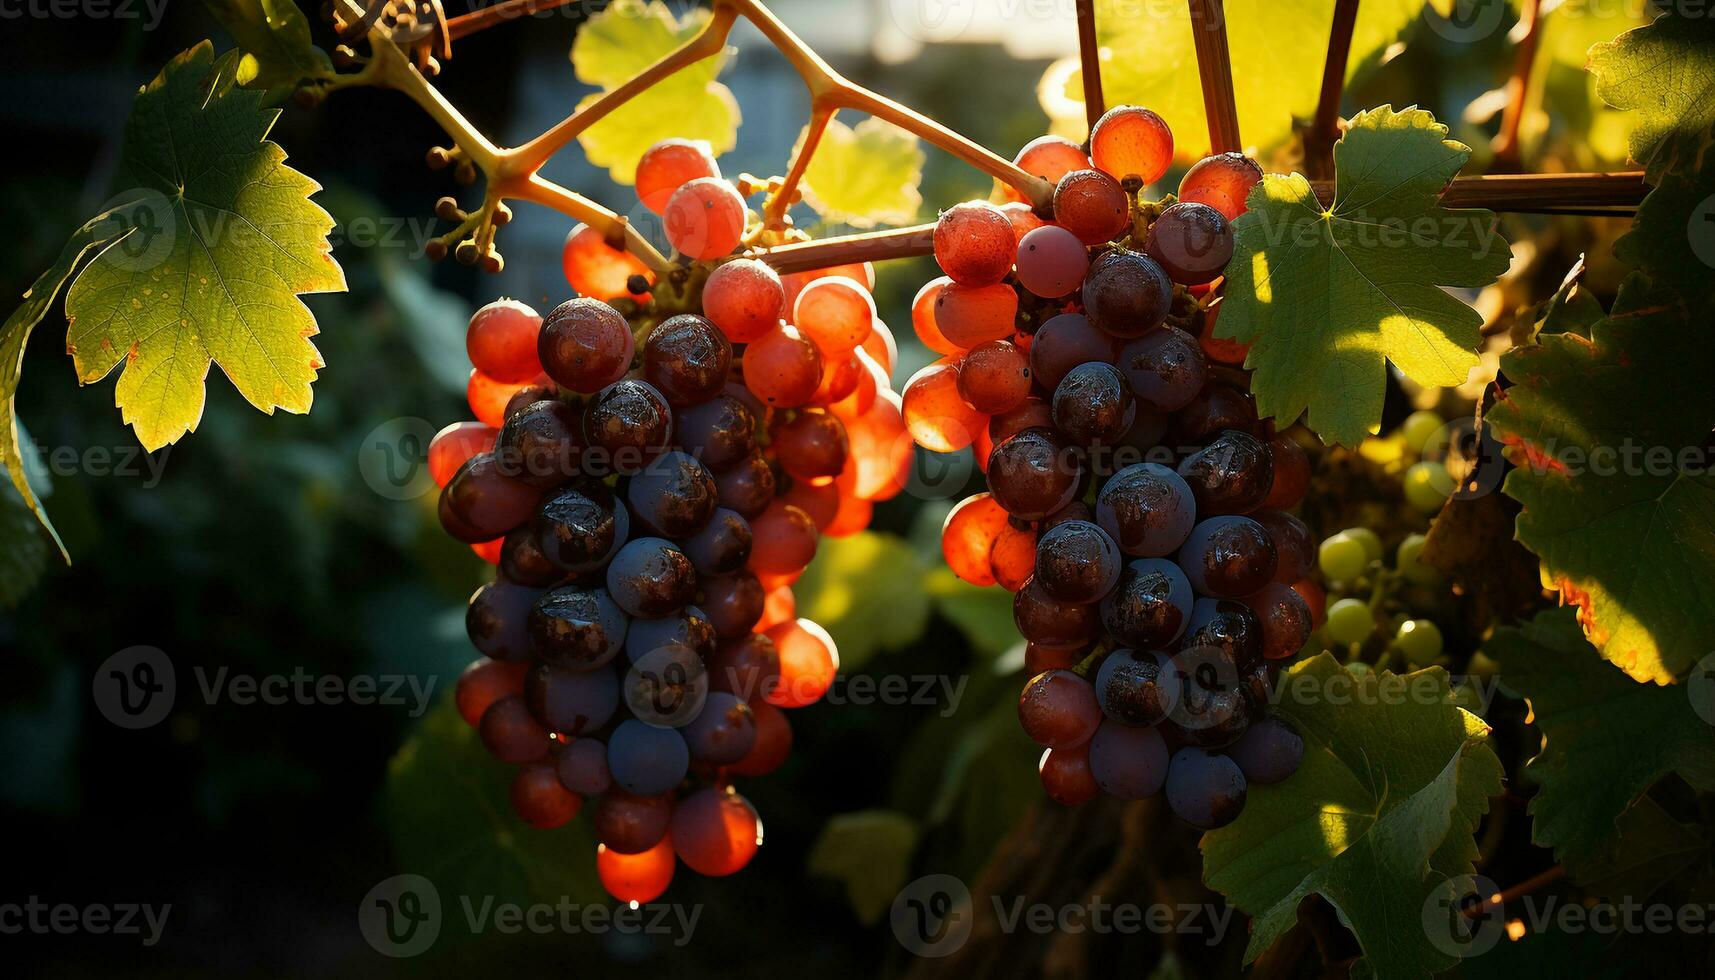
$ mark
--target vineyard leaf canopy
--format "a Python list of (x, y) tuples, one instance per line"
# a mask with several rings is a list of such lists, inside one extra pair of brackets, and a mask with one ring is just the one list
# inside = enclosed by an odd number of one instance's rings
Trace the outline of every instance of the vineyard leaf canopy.
[(279, 113), (263, 106), (264, 94), (234, 85), (235, 57), (216, 60), (207, 41), (175, 58), (138, 96), (126, 128), (118, 180), (132, 232), (96, 256), (74, 282), (67, 297), (68, 345), (81, 383), (98, 381), (123, 363), (115, 401), (147, 450), (153, 451), (195, 428), (203, 412), (208, 366), (216, 362), (244, 397), (262, 411), (308, 412), (321, 357), (310, 339), (318, 328), (298, 294), (343, 290), (345, 283), (326, 236), (334, 222), (308, 198), (320, 185), (284, 164), (285, 152), (265, 137)]
[(811, 873), (842, 881), (850, 904), (861, 922), (872, 926), (886, 912), (908, 879), (913, 855), (919, 838), (919, 828), (914, 820), (899, 811), (876, 809), (836, 815), (824, 827), (808, 857), (808, 866)]
[(1715, 789), (1715, 738), (1711, 738), (1711, 723), (1698, 714), (1699, 707), (1715, 720), (1715, 677), (1698, 678), (1686, 685), (1668, 687), (1640, 684), (1600, 658), (1583, 636), (1572, 609), (1550, 610), (1519, 626), (1497, 629), (1484, 651), (1500, 664), (1500, 675), (1509, 690), (1528, 699), (1543, 740), (1542, 752), (1528, 763), (1524, 773), (1540, 785), (1531, 805), (1533, 842), (1554, 849), (1559, 860), (1588, 859), (1615, 851), (1617, 822), (1643, 793), (1666, 774), (1677, 773), (1697, 789)]
[(1252, 344), (1246, 364), (1251, 370), (1260, 413), (1286, 424), (1308, 410), (1308, 423), (1326, 439), (1352, 446), (1379, 425), (1385, 387), (1384, 359), (1425, 386), (1459, 386), (1478, 362), (1481, 315), (1440, 287), (1482, 287), (1494, 281), (1508, 266), (1511, 254), (1491, 211), (1446, 209), (1438, 195), (1469, 158), (1469, 148), (1447, 138), (1447, 129), (1424, 110), (1383, 107), (1360, 113), (1335, 148), (1336, 184), (1333, 205), (1325, 210), (1302, 175), (1269, 175), (1250, 193), (1249, 211), (1235, 222), (1235, 247), (1216, 335)]
[(816, 556), (794, 587), (797, 614), (824, 626), (835, 641), (843, 671), (857, 670), (877, 652), (905, 648), (922, 633), (931, 610), (923, 582), (927, 571), (922, 557), (897, 535), (868, 531), (846, 538), (821, 538)]
[(806, 202), (828, 221), (866, 228), (881, 224), (904, 224), (914, 220), (922, 201), (919, 191), (924, 157), (915, 136), (883, 120), (869, 117), (851, 128), (836, 120), (830, 122), (809, 164), (802, 182)]
[[(664, 139), (678, 138), (707, 141), (717, 156), (734, 148), (741, 116), (738, 103), (728, 88), (715, 80), (731, 54), (729, 49), (688, 66), (659, 81), (584, 130), (578, 138), (591, 164), (605, 168), (618, 183), (633, 184), (637, 162), (647, 148)], [(649, 66), (696, 36), (711, 18), (708, 9), (691, 9), (680, 19), (660, 0), (617, 0), (589, 18), (577, 33), (570, 55), (577, 79), (603, 90), (580, 101), (580, 110), (632, 79)]]
[[(1245, 66), (1233, 74), (1237, 107), (1246, 140), (1267, 149), (1285, 142), (1292, 134), (1293, 117), (1308, 118), (1315, 112), (1323, 69), (1323, 58), (1305, 55), (1325, 50), (1336, 0), (1227, 0), (1224, 11), (1233, 64)], [(1180, 159), (1196, 159), (1210, 152), (1189, 7), (1185, 4), (1155, 4), (1141, 9), (1135, 0), (1096, 0), (1098, 41), (1103, 49), (1101, 80), (1108, 105), (1142, 104), (1161, 114), (1171, 127)], [(1424, 0), (1367, 0), (1359, 6), (1347, 74), (1351, 80), (1372, 71), (1423, 12)], [(1081, 71), (1065, 76), (1051, 71), (1048, 79), (1065, 78), (1061, 90), (1047, 92), (1043, 101), (1058, 128), (1081, 132), (1084, 120)]]
[(1205, 882), (1254, 919), (1246, 960), (1253, 960), (1296, 923), (1299, 901), (1315, 893), (1327, 899), (1357, 938), (1370, 972), (1383, 978), (1428, 977), (1451, 967), (1458, 961), (1431, 941), (1425, 910), (1443, 881), (1470, 873), (1477, 851), (1473, 833), (1492, 796), (1501, 792), (1503, 769), (1487, 741), (1488, 728), (1474, 715), (1454, 705), (1446, 673), (1437, 667), (1403, 676), (1386, 673), (1355, 677), (1326, 653), (1294, 665), (1281, 679), (1277, 711), (1305, 737), (1305, 757), (1294, 777), (1278, 785), (1250, 787), (1244, 809), (1235, 822), (1202, 838)]
[(237, 81), (245, 87), (260, 89), (292, 88), (306, 80), (332, 79), (334, 72), (328, 56), (312, 42), (310, 25), (300, 9), (290, 0), (205, 0), (206, 6), (233, 37), (244, 54), (237, 70)]
[(1678, 148), (1675, 161), (1657, 179), (1657, 184), (1640, 205), (1631, 229), (1615, 245), (1615, 257), (1648, 273), (1652, 279), (1676, 290), (1693, 311), (1702, 316), (1715, 309), (1715, 126), (1701, 132), (1675, 135), (1672, 140)]
[(1589, 67), (1599, 78), (1598, 92), (1610, 105), (1639, 113), (1630, 148), (1632, 158), (1645, 166), (1649, 179), (1655, 183), (1668, 168), (1681, 147), (1673, 137), (1677, 134), (1700, 133), (1715, 125), (1715, 18), (1704, 13), (1686, 18), (1667, 12), (1647, 26), (1629, 31), (1610, 42), (1591, 48)]
[(1595, 325), (1589, 340), (1575, 334), (1543, 335), (1538, 346), (1516, 349), (1502, 358), (1505, 374), (1515, 382), (1488, 414), (1488, 420), (1518, 466), (1507, 478), (1503, 490), (1523, 505), (1515, 533), (1541, 559), (1566, 600), (1579, 604), (1585, 632), (1603, 655), (1637, 680), (1667, 684), (1715, 646), (1715, 545), (1715, 476), (1710, 473), (1705, 441), (1715, 422), (1715, 348), (1697, 335), (1681, 309), (1638, 297), (1647, 287), (1636, 276), (1623, 287), (1611, 316)]

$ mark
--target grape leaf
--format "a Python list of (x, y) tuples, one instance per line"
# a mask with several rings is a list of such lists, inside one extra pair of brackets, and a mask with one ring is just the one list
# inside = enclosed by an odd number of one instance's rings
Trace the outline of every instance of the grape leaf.
[[(1293, 117), (1308, 118), (1315, 112), (1323, 69), (1322, 57), (1305, 57), (1326, 48), (1336, 0), (1226, 0), (1225, 9), (1230, 57), (1244, 69), (1233, 74), (1236, 99), (1244, 140), (1266, 150), (1285, 142), (1293, 133)], [(1188, 5), (1153, 6), (1142, 16), (1131, 0), (1096, 0), (1096, 25), (1102, 51), (1101, 78), (1107, 104), (1142, 104), (1161, 114), (1174, 132), (1177, 155), (1184, 161), (1207, 155), (1210, 146)], [(1367, 0), (1359, 6), (1347, 74), (1349, 82), (1367, 75), (1380, 65), (1389, 46), (1402, 39), (1423, 11), (1425, 0)], [(1052, 67), (1045, 79), (1042, 103), (1058, 130), (1082, 134), (1085, 123), (1081, 70)]]
[(1234, 223), (1235, 247), (1217, 336), (1252, 344), (1245, 366), (1251, 369), (1260, 413), (1286, 425), (1308, 410), (1308, 423), (1326, 439), (1351, 446), (1378, 429), (1385, 387), (1384, 358), (1424, 386), (1459, 386), (1478, 362), (1481, 315), (1439, 287), (1482, 287), (1507, 270), (1511, 255), (1491, 211), (1446, 209), (1438, 195), (1469, 158), (1469, 148), (1446, 138), (1448, 130), (1424, 110), (1383, 107), (1360, 113), (1335, 147), (1336, 185), (1333, 206), (1323, 209), (1303, 176), (1270, 175), (1250, 193), (1249, 211)]
[(916, 823), (908, 815), (890, 810), (869, 810), (833, 816), (823, 828), (808, 857), (809, 871), (844, 882), (848, 899), (861, 923), (872, 926), (889, 907), (906, 882), (919, 833)]
[(1426, 977), (1455, 965), (1458, 959), (1432, 943), (1425, 918), (1435, 887), (1451, 877), (1470, 873), (1477, 850), (1473, 834), (1491, 796), (1502, 792), (1502, 766), (1487, 742), (1488, 729), (1477, 717), (1454, 705), (1446, 673), (1437, 667), (1400, 677), (1388, 672), (1355, 678), (1327, 653), (1293, 665), (1281, 680), (1277, 711), (1303, 734), (1307, 747), (1300, 769), (1282, 784), (1250, 787), (1245, 807), (1236, 822), (1203, 836), (1204, 880), (1254, 919), (1245, 961), (1252, 961), (1293, 925), (1300, 900), (1315, 893), (1327, 899), (1357, 939), (1370, 972), (1385, 978)]
[(1014, 622), (1013, 613), (1014, 596), (999, 586), (979, 587), (959, 579), (944, 567), (937, 567), (925, 582), (924, 589), (933, 598), (937, 612), (961, 629), (974, 653), (993, 660), (1024, 642)]
[(23, 504), (50, 534), (64, 559), (69, 563), (69, 555), (31, 487), (25, 465), (16, 414), (15, 400), (25, 348), (31, 331), (46, 315), (60, 289), (86, 254), (127, 235), (132, 229), (124, 227), (111, 210), (90, 220), (70, 238), (53, 266), (41, 275), (23, 296), (24, 302), (8, 317), (0, 331), (0, 396), (5, 402), (5, 422), (0, 427), (0, 464), (4, 465)]
[(36, 587), (45, 572), (49, 550), (39, 522), (12, 487), (0, 485), (0, 607), (14, 607)]
[(918, 189), (925, 157), (915, 136), (883, 120), (871, 117), (850, 128), (836, 120), (830, 122), (808, 166), (802, 182), (805, 201), (827, 221), (840, 222), (865, 229), (880, 224), (907, 224), (915, 219), (922, 200)]
[(203, 411), (208, 365), (217, 362), (241, 394), (261, 411), (307, 412), (321, 358), (311, 340), (316, 322), (297, 294), (346, 288), (327, 238), (333, 219), (308, 198), (320, 185), (284, 164), (285, 152), (266, 137), (279, 112), (263, 107), (264, 94), (235, 86), (235, 57), (216, 59), (206, 41), (176, 57), (138, 96), (127, 124), (118, 177), (136, 225), (131, 234), (94, 257), (67, 294), (68, 344), (81, 383), (98, 381), (124, 362), (115, 401), (150, 452), (195, 429)]
[[(734, 148), (740, 119), (739, 105), (728, 88), (714, 80), (732, 53), (729, 49), (697, 62), (661, 80), (582, 132), (578, 138), (591, 164), (607, 168), (615, 182), (633, 184), (636, 165), (645, 150), (660, 140), (674, 137), (707, 141), (717, 156)], [(593, 103), (700, 33), (711, 17), (708, 9), (691, 9), (681, 20), (660, 0), (616, 0), (585, 21), (574, 42), (570, 56), (578, 79), (603, 90), (580, 101), (579, 110)]]
[(1667, 688), (1640, 684), (1601, 659), (1583, 637), (1571, 609), (1549, 610), (1519, 627), (1498, 629), (1485, 646), (1485, 652), (1499, 663), (1505, 688), (1530, 701), (1536, 724), (1542, 734), (1542, 752), (1528, 763), (1524, 773), (1540, 786), (1530, 805), (1533, 842), (1553, 849), (1560, 860), (1589, 860), (1613, 854), (1618, 820), (1648, 788), (1669, 773), (1676, 773), (1698, 789), (1715, 790), (1715, 728), (1698, 714), (1692, 698), (1702, 695), (1715, 719), (1715, 698), (1708, 698), (1709, 682)]
[(205, 0), (205, 5), (233, 37), (244, 54), (237, 72), (239, 85), (263, 90), (295, 87), (307, 80), (325, 80), (333, 77), (334, 71), (327, 54), (312, 43), (310, 25), (299, 8), (290, 0)]
[(1543, 335), (1538, 346), (1515, 349), (1503, 358), (1503, 370), (1514, 381), (1486, 416), (1518, 468), (1509, 473), (1502, 489), (1524, 506), (1516, 525), (1516, 538), (1540, 558), (1565, 600), (1578, 605), (1585, 632), (1606, 658), (1638, 680), (1666, 684), (1715, 646), (1715, 623), (1706, 612), (1715, 605), (1715, 475), (1709, 471), (1705, 441), (1715, 421), (1715, 390), (1707, 382), (1715, 368), (1715, 348), (1694, 334), (1682, 310), (1662, 305), (1638, 306), (1645, 284), (1635, 277), (1625, 285), (1611, 315), (1594, 326), (1589, 340), (1575, 334)]
[(1644, 165), (1652, 184), (1666, 172), (1680, 149), (1671, 138), (1674, 134), (1699, 133), (1715, 124), (1715, 19), (1708, 16), (1682, 17), (1670, 12), (1662, 14), (1650, 25), (1626, 32), (1611, 42), (1596, 45), (1589, 53), (1589, 69), (1599, 77), (1598, 94), (1615, 108), (1638, 111), (1639, 118), (1630, 140), (1631, 158)]
[(842, 670), (855, 670), (879, 650), (904, 648), (921, 634), (930, 611), (923, 584), (927, 571), (923, 561), (902, 538), (884, 533), (867, 531), (845, 538), (822, 538), (815, 558), (794, 587), (798, 616), (820, 623), (837, 642)]
[(1600, 895), (1646, 899), (1671, 880), (1706, 866), (1712, 844), (1701, 828), (1675, 820), (1662, 806), (1646, 795), (1619, 816), (1612, 846), (1583, 853), (1567, 853), (1565, 860), (1570, 878), (1585, 889)]
[(1631, 230), (1615, 243), (1615, 257), (1650, 274), (1652, 279), (1677, 291), (1694, 313), (1703, 315), (1715, 308), (1715, 126), (1700, 133), (1674, 136), (1672, 141), (1681, 148), (1675, 155), (1680, 163), (1666, 168), (1639, 207)]
[(457, 896), (494, 897), (495, 901), (525, 904), (568, 897), (575, 902), (599, 902), (603, 897), (594, 872), (595, 843), (587, 818), (548, 833), (531, 827), (515, 814), (509, 803), (509, 788), (515, 768), (498, 762), (487, 753), (473, 729), (463, 721), (450, 695), (431, 711), (390, 762), (382, 799), (382, 817), (390, 835), (399, 871), (427, 876), (448, 904)]

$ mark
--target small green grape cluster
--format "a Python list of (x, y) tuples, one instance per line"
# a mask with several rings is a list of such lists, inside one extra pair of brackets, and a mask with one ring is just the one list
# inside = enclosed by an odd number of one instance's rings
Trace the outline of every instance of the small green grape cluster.
[(1392, 438), (1397, 440), (1404, 455), (1417, 461), (1409, 465), (1403, 476), (1403, 492), (1408, 505), (1422, 514), (1437, 514), (1455, 489), (1455, 482), (1444, 461), (1432, 457), (1441, 447), (1434, 444), (1445, 428), (1445, 421), (1433, 411), (1415, 411), (1403, 421)]
[(1325, 622), (1310, 641), (1346, 655), (1356, 665), (1373, 652), (1378, 663), (1387, 663), (1397, 655), (1413, 668), (1447, 664), (1442, 633), (1433, 619), (1413, 615), (1412, 605), (1422, 602), (1443, 581), (1439, 571), (1421, 560), (1426, 536), (1412, 532), (1395, 547), (1392, 567), (1384, 561), (1385, 550), (1381, 538), (1370, 528), (1346, 528), (1320, 542), (1317, 563), (1328, 588)]

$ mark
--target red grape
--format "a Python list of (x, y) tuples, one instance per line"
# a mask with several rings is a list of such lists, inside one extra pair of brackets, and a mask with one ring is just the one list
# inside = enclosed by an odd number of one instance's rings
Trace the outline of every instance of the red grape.
[(656, 214), (664, 214), (674, 192), (691, 181), (701, 178), (718, 178), (722, 175), (707, 141), (672, 138), (658, 142), (646, 150), (638, 161), (635, 177), (637, 194), (644, 206)]
[(542, 372), (537, 356), (537, 338), (542, 322), (540, 315), (526, 305), (511, 299), (501, 299), (479, 308), (469, 322), (466, 339), (467, 353), (475, 369), (504, 385), (529, 382)]

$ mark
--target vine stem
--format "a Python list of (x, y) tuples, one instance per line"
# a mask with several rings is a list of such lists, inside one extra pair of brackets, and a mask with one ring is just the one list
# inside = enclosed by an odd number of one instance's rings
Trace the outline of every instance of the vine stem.
[(1541, 0), (1524, 0), (1519, 23), (1515, 28), (1517, 38), (1513, 69), (1507, 85), (1507, 101), (1499, 132), (1494, 142), (1495, 157), (1493, 162), (1496, 169), (1505, 171), (1518, 170), (1521, 161), (1520, 130), (1528, 99), (1530, 79), (1540, 42), (1542, 21)]
[(1223, 0), (1189, 0), (1191, 23), (1211, 142), (1214, 152), (1242, 152), (1244, 148), (1241, 140), (1226, 27)]
[(1464, 912), (1469, 917), (1477, 917), (1499, 908), (1503, 908), (1507, 902), (1515, 900), (1559, 879), (1565, 875), (1565, 866), (1558, 864), (1514, 886), (1490, 896), (1484, 896), (1483, 902), (1473, 905)]
[(573, 0), (501, 0), (503, 1), (447, 20), (448, 41), (455, 41), (497, 25), (559, 8), (575, 1)]
[(1316, 178), (1328, 178), (1334, 175), (1333, 147), (1340, 137), (1340, 109), (1359, 0), (1336, 0), (1330, 32), (1322, 84), (1316, 113), (1310, 130), (1305, 137), (1306, 169)]
[(1088, 127), (1092, 130), (1105, 111), (1104, 99), (1100, 70), (1099, 45), (1096, 30), (1094, 0), (1075, 0), (1082, 82)]

